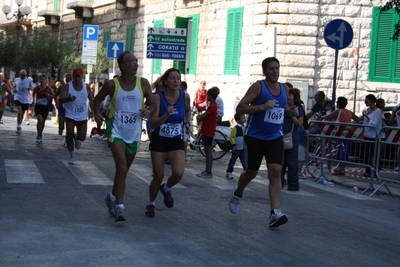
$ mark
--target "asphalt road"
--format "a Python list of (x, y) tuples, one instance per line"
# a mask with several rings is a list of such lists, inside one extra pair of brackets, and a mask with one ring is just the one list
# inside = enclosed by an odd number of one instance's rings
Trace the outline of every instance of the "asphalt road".
[[(353, 190), (347, 186), (323, 186), (310, 179), (302, 180), (300, 192), (283, 191), (281, 210), (288, 215), (288, 223), (276, 229), (268, 228), (269, 205), (268, 184), (266, 177), (267, 171), (264, 167), (245, 192), (238, 215), (229, 213), (228, 204), (232, 189), (236, 185), (240, 170), (238, 162), (233, 181), (226, 179), (225, 174), (229, 156), (214, 162), (212, 179), (197, 178), (195, 174), (204, 170), (205, 160), (201, 155), (190, 150), (184, 177), (179, 185), (172, 190), (176, 205), (171, 209), (165, 207), (160, 194), (157, 199), (155, 218), (145, 218), (144, 213), (148, 200), (148, 187), (151, 180), (151, 163), (145, 142), (128, 175), (125, 202), (126, 222), (116, 223), (108, 216), (104, 198), (111, 189), (114, 172), (114, 163), (105, 141), (88, 138), (77, 152), (77, 165), (68, 165), (69, 153), (62, 147), (63, 139), (57, 133), (56, 125), (48, 120), (41, 145), (35, 143), (36, 120), (32, 118), (30, 127), (23, 125), (21, 136), (15, 133), (15, 113), (5, 112), (0, 130), (0, 266), (218, 266), (400, 266), (400, 200), (384, 194), (369, 197)], [(166, 173), (170, 172), (167, 164)]]

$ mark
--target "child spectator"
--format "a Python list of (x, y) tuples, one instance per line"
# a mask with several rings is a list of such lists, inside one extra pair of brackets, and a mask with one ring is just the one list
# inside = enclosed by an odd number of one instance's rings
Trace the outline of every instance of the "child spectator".
[(230, 137), (230, 141), (232, 145), (232, 155), (230, 160), (228, 166), (226, 173), (226, 178), (230, 179), (234, 179), (232, 174), (237, 158), (239, 158), (245, 172), (247, 164), (246, 159), (244, 139), (244, 123), (246, 122), (246, 118), (244, 114), (236, 113), (234, 116), (234, 118), (237, 123), (237, 125), (232, 129)]
[(323, 103), (323, 108), (325, 111), (325, 115), (327, 115), (331, 114), (333, 109), (333, 105), (332, 100), (328, 99), (325, 99)]
[(207, 91), (207, 100), (210, 103), (205, 112), (197, 117), (198, 124), (202, 123), (201, 129), (202, 139), (202, 143), (204, 146), (206, 157), (206, 168), (203, 172), (196, 174), (196, 176), (206, 178), (212, 178), (212, 164), (213, 160), (212, 155), (212, 148), (213, 138), (215, 134), (217, 122), (217, 104), (215, 101), (218, 95), (218, 90), (214, 87)]

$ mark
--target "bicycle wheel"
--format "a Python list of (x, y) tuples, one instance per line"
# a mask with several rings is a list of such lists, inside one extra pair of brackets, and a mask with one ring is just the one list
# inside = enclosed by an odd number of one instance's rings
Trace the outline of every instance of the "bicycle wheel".
[[(228, 152), (230, 148), (230, 144), (228, 139), (227, 136), (217, 129), (212, 144), (212, 154), (213, 160), (216, 160), (221, 158)], [(204, 148), (204, 146), (203, 146), (199, 148), (201, 153), (204, 157), (206, 156)]]

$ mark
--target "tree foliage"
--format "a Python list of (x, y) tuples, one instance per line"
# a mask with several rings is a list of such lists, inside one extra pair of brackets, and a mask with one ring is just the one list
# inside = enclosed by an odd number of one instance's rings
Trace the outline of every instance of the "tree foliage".
[(15, 39), (13, 38), (6, 37), (5, 35), (1, 33), (0, 36), (0, 66), (7, 67), (13, 67), (15, 62)]
[(38, 72), (40, 69), (42, 73), (47, 73), (47, 74), (51, 72), (52, 67), (58, 67), (62, 55), (60, 51), (61, 44), (58, 39), (49, 34), (49, 32), (42, 30), (36, 35), (31, 38), (22, 38), (21, 46), (20, 51), (20, 65), (25, 68), (29, 68), (34, 72)]
[(75, 51), (73, 47), (74, 46), (64, 46), (63, 49), (62, 53), (63, 55), (60, 61), (59, 67), (60, 66), (64, 73), (72, 73), (73, 69), (78, 67), (84, 69), (85, 69), (86, 65), (81, 64), (81, 54)]
[[(389, 10), (393, 8), (394, 8), (397, 13), (400, 14), (400, 0), (392, 0), (388, 2), (383, 6), (381, 7), (380, 11), (381, 13)], [(394, 26), (394, 33), (392, 37), (392, 40), (398, 40), (398, 39), (400, 36), (400, 21), (398, 21)]]

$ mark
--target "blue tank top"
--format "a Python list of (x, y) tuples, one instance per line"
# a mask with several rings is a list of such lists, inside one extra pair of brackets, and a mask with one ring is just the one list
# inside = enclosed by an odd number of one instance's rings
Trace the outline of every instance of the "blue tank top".
[(252, 105), (259, 105), (265, 103), (266, 101), (275, 99), (276, 101), (274, 108), (259, 112), (249, 114), (247, 123), (248, 127), (246, 127), (246, 135), (255, 138), (263, 140), (275, 140), (283, 135), (282, 127), (283, 128), (284, 115), (285, 107), (287, 103), (287, 96), (285, 87), (283, 84), (279, 83), (281, 89), (279, 95), (275, 96), (271, 94), (264, 80), (260, 80), (261, 86), (261, 90), (260, 94), (258, 98)]
[[(171, 138), (183, 139), (184, 130), (185, 110), (185, 93), (182, 91), (180, 91), (178, 101), (174, 105), (174, 111), (161, 126), (153, 130), (155, 132), (159, 135), (164, 137)], [(159, 93), (160, 98), (160, 102), (159, 117), (167, 113), (168, 106), (170, 106), (165, 97), (164, 92)]]

